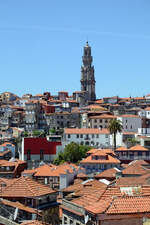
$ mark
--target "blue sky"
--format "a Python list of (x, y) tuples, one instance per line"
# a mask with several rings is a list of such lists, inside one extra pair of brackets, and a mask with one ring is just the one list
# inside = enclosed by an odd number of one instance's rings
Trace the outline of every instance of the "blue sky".
[(80, 69), (82, 62), (83, 47), (88, 39), (89, 44), (92, 48), (93, 62), (95, 67), (96, 89), (97, 98), (116, 95), (122, 96), (141, 96), (150, 93), (150, 1), (148, 0), (65, 0), (1, 0), (0, 5), (0, 92), (9, 91), (17, 94), (21, 96), (25, 93), (30, 93), (34, 94), (49, 91), (53, 94), (63, 90), (68, 91), (70, 95), (73, 91), (80, 90)]

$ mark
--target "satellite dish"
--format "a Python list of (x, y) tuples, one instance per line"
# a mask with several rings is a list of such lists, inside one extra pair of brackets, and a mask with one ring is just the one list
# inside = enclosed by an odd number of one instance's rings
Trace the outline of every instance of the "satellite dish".
[(14, 214), (14, 220), (16, 220), (18, 212), (18, 208), (16, 208)]

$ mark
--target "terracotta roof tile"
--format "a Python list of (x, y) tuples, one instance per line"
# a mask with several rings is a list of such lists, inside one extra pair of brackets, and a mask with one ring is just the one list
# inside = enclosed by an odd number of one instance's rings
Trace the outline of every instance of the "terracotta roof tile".
[(39, 210), (32, 208), (29, 207), (24, 205), (19, 202), (14, 202), (4, 199), (0, 199), (0, 203), (6, 205), (16, 208), (20, 208), (18, 209), (34, 214), (39, 214)]
[(117, 151), (124, 151), (129, 150), (125, 147), (120, 147), (115, 150)]
[(84, 173), (79, 173), (78, 175), (77, 173), (77, 178), (86, 178), (88, 176)]
[(132, 147), (128, 150), (130, 150), (143, 151), (148, 151), (148, 149), (140, 145), (137, 145)]
[(116, 119), (117, 117), (117, 116), (105, 114), (101, 114), (103, 115), (90, 116), (89, 119)]
[(31, 221), (27, 221), (20, 224), (23, 225), (43, 225), (45, 224), (41, 222), (43, 221), (32, 220)]
[(136, 196), (131, 197), (123, 197), (114, 199), (114, 200), (110, 206), (106, 213), (109, 214), (122, 214), (139, 213), (150, 212), (150, 203), (149, 205), (150, 200), (150, 196)]
[(65, 134), (110, 134), (110, 133), (108, 129), (104, 129), (90, 128), (65, 128), (64, 131)]
[[(116, 164), (120, 164), (120, 160), (119, 160), (108, 153), (106, 153), (108, 152), (103, 150), (99, 150), (95, 153), (94, 153), (82, 160), (80, 162), (81, 165), (85, 163), (91, 163), (106, 164), (111, 164), (109, 163)], [(93, 159), (94, 154), (95, 155), (100, 155), (105, 157), (102, 159)]]
[(101, 178), (105, 177), (106, 179), (109, 178), (115, 178), (116, 176), (116, 174), (119, 170), (116, 168), (111, 168), (106, 170), (105, 170), (102, 172), (101, 172), (94, 177), (97, 178)]
[(112, 200), (113, 199), (109, 198), (106, 200), (103, 199), (99, 201), (94, 203), (95, 204), (91, 204), (85, 207), (85, 209), (93, 214), (95, 214), (104, 213), (107, 209), (112, 201)]
[(122, 169), (122, 174), (130, 174), (134, 175), (132, 174), (136, 175), (134, 174), (138, 175), (142, 175), (148, 173), (150, 170), (144, 167), (144, 165), (148, 165), (148, 163), (143, 160), (136, 160), (134, 161), (133, 161), (130, 163), (128, 165), (123, 171)]
[(141, 118), (137, 115), (129, 114), (123, 114), (125, 115), (119, 115), (118, 117), (133, 118)]
[(74, 164), (69, 163), (66, 163), (62, 164), (58, 166), (52, 165), (54, 166), (45, 165), (40, 167), (36, 169), (36, 171), (34, 175), (36, 177), (41, 176), (45, 176), (49, 177), (48, 176), (52, 177), (56, 176), (60, 176), (60, 174), (72, 173), (75, 170), (73, 169), (77, 170), (79, 168)]
[[(91, 149), (90, 150), (86, 152), (89, 154), (92, 154), (96, 152), (97, 152), (98, 149)], [(103, 150), (101, 149), (99, 149), (99, 150)]]
[[(123, 187), (128, 186), (137, 186), (147, 184), (146, 178), (145, 178), (142, 176), (139, 176), (135, 177), (121, 177), (117, 179), (116, 180), (116, 185), (119, 186), (125, 186)], [(150, 175), (149, 176), (150, 178)]]
[(150, 107), (148, 107), (143, 110), (147, 111), (150, 111)]
[(5, 143), (1, 144), (1, 146), (5, 146), (4, 147), (8, 145), (14, 146), (15, 145), (9, 142), (3, 142)]
[(16, 179), (15, 179), (3, 189), (0, 190), (0, 197), (35, 197), (52, 193), (53, 193), (57, 192), (52, 190), (52, 189), (45, 185), (39, 183), (35, 181), (28, 177), (21, 177)]

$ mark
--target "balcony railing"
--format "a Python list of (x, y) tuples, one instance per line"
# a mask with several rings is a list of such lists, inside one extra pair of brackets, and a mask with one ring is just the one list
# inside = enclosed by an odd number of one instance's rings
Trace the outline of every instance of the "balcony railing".
[(118, 158), (121, 160), (150, 160), (150, 156), (119, 156)]

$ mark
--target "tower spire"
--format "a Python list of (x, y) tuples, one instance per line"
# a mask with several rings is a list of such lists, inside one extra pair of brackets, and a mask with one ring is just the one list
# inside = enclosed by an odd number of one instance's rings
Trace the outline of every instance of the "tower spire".
[(91, 48), (88, 43), (88, 40), (84, 48), (84, 52), (82, 58), (83, 65), (81, 67), (81, 91), (86, 91), (87, 93), (88, 99), (86, 100), (90, 101), (94, 101), (96, 99), (95, 90), (95, 81), (94, 70), (94, 66), (92, 66), (93, 57), (91, 55)]

